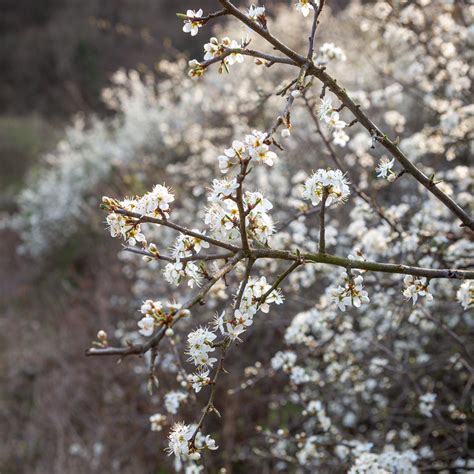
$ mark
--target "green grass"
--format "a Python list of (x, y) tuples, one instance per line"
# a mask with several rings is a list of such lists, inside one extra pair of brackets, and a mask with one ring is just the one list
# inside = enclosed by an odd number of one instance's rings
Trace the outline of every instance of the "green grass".
[(43, 153), (55, 143), (59, 136), (59, 132), (51, 125), (43, 119), (33, 115), (24, 117), (23, 116), (0, 116), (0, 164), (2, 171), (0, 174), (0, 197), (5, 197), (19, 190), (23, 183), (28, 170), (33, 165), (37, 162), (42, 153)]

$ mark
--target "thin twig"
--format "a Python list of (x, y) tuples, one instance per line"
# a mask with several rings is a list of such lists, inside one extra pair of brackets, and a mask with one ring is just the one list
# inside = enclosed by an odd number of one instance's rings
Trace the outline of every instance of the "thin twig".
[(260, 297), (259, 302), (259, 306), (261, 306), (271, 294), (275, 290), (276, 290), (283, 280), (288, 276), (301, 265), (303, 264), (303, 259), (297, 259), (289, 268), (279, 275), (268, 291)]
[(250, 250), (247, 233), (246, 224), (246, 213), (244, 208), (243, 195), (243, 183), (245, 179), (247, 168), (249, 162), (246, 160), (241, 161), (241, 167), (240, 172), (237, 178), (238, 187), (236, 191), (236, 203), (238, 208), (239, 216), (239, 225), (241, 237), (243, 251), (247, 254), (249, 254)]
[(186, 235), (192, 236), (205, 241), (216, 246), (221, 247), (234, 252), (240, 251), (239, 247), (218, 240), (201, 233), (191, 230), (167, 220), (148, 216), (122, 209), (114, 209), (113, 212), (138, 219), (139, 223), (149, 223), (161, 225), (174, 229)]
[[(211, 386), (211, 392), (207, 403), (203, 410), (200, 418), (197, 424), (190, 441), (191, 446), (193, 446), (198, 432), (201, 428), (208, 413), (212, 411), (219, 413), (214, 406), (214, 401), (217, 389), (217, 381), (220, 374), (224, 370), (223, 365), (226, 356), (227, 350), (232, 342), (230, 338), (225, 340), (219, 346), (221, 350), (219, 361), (213, 378), (210, 384)], [(246, 270), (239, 292), (233, 306), (234, 310), (239, 308), (246, 287), (251, 274), (251, 270), (255, 261), (253, 258), (249, 258), (247, 263)]]
[(309, 46), (308, 50), (307, 59), (312, 60), (314, 52), (314, 45), (317, 27), (319, 23), (319, 17), (321, 13), (324, 6), (325, 0), (320, 0), (317, 6), (314, 0), (310, 0), (310, 4), (313, 6), (314, 14), (311, 32), (309, 39)]
[[(234, 255), (234, 252), (229, 252), (227, 253), (216, 254), (206, 255), (194, 255), (179, 259), (182, 264), (192, 261), (209, 261), (223, 259), (227, 259)], [(173, 263), (176, 262), (176, 258), (168, 256), (154, 254), (146, 250), (134, 247), (124, 247), (123, 250), (129, 252), (148, 257), (152, 259), (161, 260)]]
[(325, 254), (325, 217), (326, 203), (328, 196), (328, 191), (327, 187), (324, 187), (321, 202), (321, 207), (319, 215), (320, 219), (320, 227), (319, 250), (319, 254)]

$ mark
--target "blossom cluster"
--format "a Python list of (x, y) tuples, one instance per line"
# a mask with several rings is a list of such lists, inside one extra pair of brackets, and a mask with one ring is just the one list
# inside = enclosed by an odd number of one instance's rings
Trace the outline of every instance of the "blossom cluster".
[[(200, 286), (203, 276), (202, 269), (191, 260), (182, 261), (182, 259), (191, 258), (199, 253), (202, 248), (209, 248), (209, 243), (201, 238), (189, 236), (181, 234), (176, 240), (172, 250), (172, 257), (176, 260), (167, 264), (163, 270), (163, 275), (166, 281), (173, 285), (179, 285), (184, 278), (188, 277), (188, 285), (191, 289), (195, 284)], [(193, 232), (199, 233), (198, 229), (192, 229)]]
[(419, 410), (421, 414), (427, 417), (432, 417), (432, 410), (433, 412), (435, 402), (437, 397), (435, 393), (429, 392), (424, 394), (419, 397), (419, 405), (418, 403)]
[(319, 52), (313, 60), (319, 65), (324, 65), (333, 60), (346, 61), (346, 56), (344, 52), (341, 48), (337, 46), (333, 43), (325, 43), (319, 48)]
[(337, 205), (345, 202), (350, 194), (349, 184), (341, 170), (329, 170), (319, 169), (305, 180), (303, 193), (303, 197), (308, 200), (310, 200), (313, 206), (318, 205), (322, 200), (325, 192), (327, 196), (326, 205), (330, 206), (333, 203)]
[(405, 287), (403, 291), (403, 295), (409, 300), (412, 300), (413, 306), (417, 301), (419, 297), (425, 297), (426, 301), (430, 302), (433, 301), (433, 297), (429, 290), (429, 283), (426, 277), (417, 278), (411, 275), (406, 275), (404, 278), (404, 283)]
[(341, 119), (338, 111), (333, 108), (331, 97), (324, 97), (321, 101), (318, 110), (319, 119), (326, 124), (327, 128), (333, 133), (333, 140), (335, 144), (344, 148), (349, 140), (349, 137), (344, 130), (348, 125), (345, 121)]
[(177, 414), (179, 408), (181, 403), (187, 399), (188, 397), (187, 393), (180, 391), (170, 391), (165, 395), (164, 400), (164, 404), (167, 411), (171, 414)]
[[(205, 436), (199, 433), (195, 433), (195, 427), (192, 425), (187, 425), (181, 422), (179, 422), (174, 424), (169, 434), (168, 439), (169, 444), (168, 451), (169, 454), (174, 454), (179, 459), (195, 461), (200, 459), (201, 456), (199, 451), (205, 449), (214, 450), (218, 449), (214, 440), (209, 435)], [(191, 441), (195, 438), (193, 444)]]
[(215, 333), (206, 327), (201, 327), (188, 334), (187, 341), (187, 350), (186, 354), (189, 355), (189, 361), (193, 362), (199, 368), (211, 367), (212, 368), (217, 359), (213, 357), (210, 357), (210, 353), (214, 352), (215, 348), (213, 342), (217, 337)]
[(323, 405), (320, 400), (311, 400), (307, 405), (303, 412), (303, 416), (308, 415), (316, 415), (317, 418), (323, 430), (328, 431), (331, 425), (331, 420), (327, 415)]
[(174, 314), (181, 309), (181, 304), (168, 302), (165, 306), (161, 301), (154, 301), (149, 299), (143, 302), (141, 306), (140, 311), (143, 316), (138, 323), (139, 331), (143, 336), (151, 336), (153, 333), (156, 326), (169, 324)]
[(229, 67), (236, 63), (242, 63), (244, 60), (244, 56), (238, 51), (244, 46), (235, 40), (225, 37), (220, 40), (215, 37), (211, 37), (208, 43), (204, 44), (204, 63), (192, 58), (188, 63), (189, 68), (190, 67), (188, 74), (191, 78), (197, 78), (203, 75), (207, 67), (206, 61), (212, 61), (221, 58), (220, 62), (219, 73), (225, 71), (229, 72)]
[[(237, 49), (241, 47), (241, 46), (236, 40), (232, 40), (226, 36), (219, 41), (216, 37), (211, 37), (208, 44), (207, 42), (204, 46), (205, 53), (204, 58), (205, 61), (211, 60), (222, 55), (224, 53), (229, 49)], [(242, 63), (244, 59), (243, 55), (239, 53), (232, 53), (222, 59), (226, 67), (228, 67), (236, 63)]]
[(358, 275), (354, 278), (352, 274), (346, 272), (342, 280), (342, 284), (331, 290), (331, 299), (341, 311), (345, 311), (346, 306), (352, 306), (359, 308), (362, 303), (368, 303), (370, 300), (367, 291), (364, 290), (363, 283), (363, 279), (362, 275)]
[(141, 230), (140, 224), (135, 217), (122, 214), (114, 211), (121, 210), (127, 212), (138, 214), (140, 216), (160, 217), (169, 218), (170, 205), (175, 199), (173, 193), (166, 186), (158, 184), (152, 190), (141, 197), (127, 199), (118, 201), (104, 196), (102, 200), (104, 207), (112, 211), (108, 215), (106, 220), (112, 237), (119, 237), (126, 241), (129, 245), (134, 246), (138, 242), (146, 245), (146, 239)]
[[(209, 227), (214, 236), (228, 242), (234, 242), (240, 239), (241, 214), (240, 216), (238, 205), (233, 194), (226, 196), (228, 180), (215, 181), (212, 193), (209, 198), (211, 203), (206, 210), (204, 221)], [(246, 191), (243, 197), (243, 202), (245, 218), (245, 226), (248, 237), (262, 243), (266, 243), (269, 237), (274, 233), (275, 229), (274, 222), (268, 212), (274, 206), (261, 193)]]
[(239, 307), (235, 309), (232, 319), (226, 323), (226, 331), (223, 331), (232, 339), (238, 339), (241, 334), (246, 331), (247, 328), (253, 324), (253, 318), (259, 309), (265, 313), (269, 313), (269, 306), (272, 302), (278, 305), (283, 303), (283, 296), (279, 288), (272, 289), (272, 287), (267, 281), (265, 277), (256, 278), (250, 277), (243, 291)]
[(467, 281), (462, 284), (457, 292), (457, 298), (465, 310), (469, 308), (474, 308), (474, 281)]
[(233, 140), (231, 147), (225, 150), (223, 155), (218, 156), (219, 163), (219, 167), (222, 173), (226, 173), (230, 170), (235, 168), (240, 169), (240, 164), (250, 162), (265, 164), (272, 167), (277, 157), (276, 153), (270, 150), (269, 145), (269, 137), (267, 133), (256, 130), (253, 130), (251, 134), (246, 134), (244, 141)]
[(158, 413), (151, 416), (150, 416), (149, 420), (151, 424), (151, 431), (162, 431), (163, 427), (163, 423), (164, 424), (166, 420), (166, 416)]

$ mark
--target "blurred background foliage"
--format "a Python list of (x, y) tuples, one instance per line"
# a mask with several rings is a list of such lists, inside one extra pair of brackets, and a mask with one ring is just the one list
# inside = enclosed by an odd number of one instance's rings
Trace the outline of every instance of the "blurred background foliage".
[[(214, 0), (191, 0), (184, 2), (169, 0), (45, 0), (39, 2), (35, 0), (0, 0), (0, 162), (2, 169), (0, 176), (0, 211), (12, 211), (15, 207), (13, 196), (22, 186), (27, 173), (34, 174), (34, 167), (40, 157), (60, 139), (63, 131), (77, 114), (96, 113), (99, 117), (109, 113), (101, 99), (101, 91), (110, 84), (110, 76), (120, 68), (135, 69), (142, 73), (155, 71), (160, 60), (199, 55), (202, 46), (200, 41), (194, 41), (181, 31), (181, 23), (176, 16), (176, 11), (184, 11), (188, 8), (203, 8), (206, 12), (218, 8)], [(351, 0), (333, 0), (330, 5), (333, 11), (343, 9)], [(270, 11), (275, 4), (288, 3), (283, 0), (270, 0), (265, 3)], [(245, 5), (249, 2), (237, 1), (236, 4)]]

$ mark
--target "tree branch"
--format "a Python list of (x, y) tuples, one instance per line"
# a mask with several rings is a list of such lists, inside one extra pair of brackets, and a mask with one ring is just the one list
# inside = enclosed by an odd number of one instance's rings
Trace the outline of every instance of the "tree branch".
[[(384, 146), (387, 151), (401, 164), (405, 171), (409, 173), (421, 184), (447, 207), (462, 221), (463, 225), (474, 231), (474, 219), (436, 185), (433, 180), (428, 177), (412, 163), (400, 149), (395, 142), (391, 141), (367, 116), (358, 105), (355, 104), (342, 87), (338, 85), (336, 80), (326, 73), (324, 67), (317, 67), (311, 62), (307, 72), (320, 80), (324, 85), (327, 88), (338, 97), (341, 102), (346, 106), (373, 137)], [(288, 47), (275, 37), (266, 29), (263, 28), (255, 22), (251, 20), (228, 0), (218, 0), (221, 5), (230, 13), (269, 42), (277, 50), (281, 52), (302, 68), (308, 61), (308, 59)]]
[(314, 53), (314, 45), (317, 27), (319, 23), (319, 17), (321, 13), (323, 8), (324, 8), (325, 0), (319, 0), (319, 6), (317, 6), (314, 0), (310, 0), (311, 5), (313, 6), (314, 14), (311, 32), (309, 39), (309, 46), (308, 50), (307, 59), (311, 61)]
[[(180, 263), (186, 263), (192, 261), (209, 261), (221, 259), (227, 259), (234, 255), (234, 252), (228, 252), (228, 253), (205, 255), (194, 255), (180, 259)], [(148, 257), (152, 259), (161, 260), (166, 261), (172, 263), (176, 262), (176, 258), (168, 256), (154, 254), (146, 250), (138, 248), (132, 247), (124, 247), (123, 250), (140, 255)]]
[(136, 223), (151, 223), (165, 226), (178, 231), (186, 235), (192, 236), (205, 241), (216, 246), (224, 248), (233, 252), (238, 252), (240, 248), (231, 244), (226, 243), (205, 235), (186, 228), (170, 221), (159, 218), (156, 218), (129, 211), (122, 209), (113, 209), (112, 212), (123, 215), (135, 218), (139, 221)]
[[(144, 344), (130, 345), (126, 347), (119, 347), (91, 348), (86, 351), (86, 356), (98, 356), (119, 355), (123, 357), (134, 354), (135, 355), (142, 355), (152, 348), (158, 346), (165, 334), (167, 327), (163, 326), (159, 330), (148, 342)], [(233, 269), (237, 263), (243, 258), (243, 252), (239, 252), (230, 259), (228, 263), (221, 267), (219, 271), (202, 287), (200, 292), (198, 293), (178, 311), (178, 314), (184, 310), (188, 310), (197, 304), (203, 302), (206, 295), (214, 285), (218, 281)], [(175, 318), (170, 326), (174, 325), (179, 318)]]
[(251, 251), (255, 258), (269, 258), (295, 261), (301, 258), (305, 261), (325, 264), (349, 268), (385, 273), (409, 275), (424, 277), (431, 279), (436, 278), (461, 279), (474, 279), (474, 271), (470, 271), (454, 269), (431, 269), (400, 264), (382, 263), (377, 262), (353, 260), (329, 254), (307, 253), (296, 254), (290, 251), (284, 250), (262, 249), (255, 249)]

